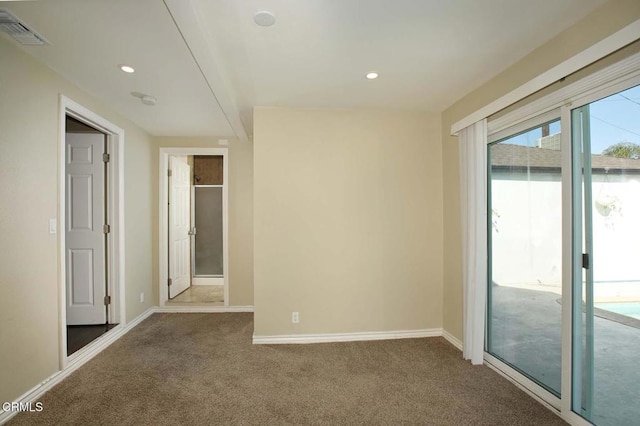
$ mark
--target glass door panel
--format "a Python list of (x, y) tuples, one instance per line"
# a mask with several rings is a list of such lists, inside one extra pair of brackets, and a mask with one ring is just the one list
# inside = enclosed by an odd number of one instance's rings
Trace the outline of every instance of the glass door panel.
[(195, 209), (194, 222), (196, 231), (194, 247), (195, 251), (194, 260), (194, 277), (221, 277), (224, 275), (223, 264), (223, 190), (222, 186), (194, 186)]
[(640, 88), (635, 87), (572, 110), (574, 226), (573, 257), (573, 352), (572, 377), (573, 383), (572, 410), (598, 425), (637, 424), (640, 416), (640, 371), (637, 367), (637, 358), (640, 353)]
[(487, 351), (556, 395), (560, 396), (561, 384), (562, 222), (562, 190), (561, 165), (560, 121), (556, 120), (490, 144), (488, 148), (488, 288)]

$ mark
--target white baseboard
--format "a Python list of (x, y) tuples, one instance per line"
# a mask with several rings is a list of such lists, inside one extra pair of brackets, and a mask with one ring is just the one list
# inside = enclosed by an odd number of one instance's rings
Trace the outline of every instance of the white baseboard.
[(224, 278), (220, 277), (210, 278), (201, 278), (193, 277), (191, 283), (194, 286), (224, 286)]
[[(48, 391), (109, 346), (132, 329), (142, 321), (155, 312), (154, 307), (148, 309), (140, 315), (125, 325), (117, 326), (104, 335), (77, 352), (68, 357), (65, 368), (58, 371), (22, 395), (13, 402), (25, 404), (28, 403), (35, 403), (44, 393)], [(0, 425), (4, 424), (19, 412), (3, 411), (0, 407)]]
[(254, 307), (250, 305), (244, 306), (187, 306), (183, 305), (173, 306), (166, 306), (153, 308), (154, 312), (163, 313), (222, 313), (245, 312), (254, 312)]
[(317, 343), (340, 342), (384, 340), (412, 338), (435, 337), (442, 335), (442, 329), (435, 329), (405, 330), (382, 332), (339, 333), (317, 334), (274, 335), (270, 336), (265, 336), (253, 335), (253, 344), (300, 344)]
[(444, 338), (450, 343), (454, 346), (461, 351), (463, 350), (463, 343), (457, 338), (447, 331), (443, 329), (442, 336)]

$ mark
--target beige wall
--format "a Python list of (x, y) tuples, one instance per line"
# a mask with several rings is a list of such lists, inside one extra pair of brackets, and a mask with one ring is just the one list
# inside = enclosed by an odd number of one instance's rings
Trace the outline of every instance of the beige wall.
[(0, 263), (0, 401), (11, 401), (59, 370), (58, 241), (59, 235), (49, 235), (49, 218), (56, 218), (58, 210), (58, 171), (59, 93), (63, 94), (125, 130), (126, 222), (126, 313), (129, 321), (151, 306), (151, 297), (143, 304), (139, 303), (140, 291), (151, 296), (151, 225), (148, 219), (151, 214), (151, 141), (147, 134), (47, 68), (42, 66), (16, 48), (13, 43), (0, 37), (0, 188), (0, 231), (2, 246)]
[(640, 18), (640, 0), (615, 0), (607, 3), (587, 17), (528, 55), (520, 61), (493, 79), (455, 103), (442, 113), (442, 142), (444, 194), (444, 209), (447, 213), (444, 218), (444, 289), (443, 328), (458, 338), (462, 338), (461, 233), (460, 229), (459, 200), (460, 194), (457, 138), (449, 136), (451, 125), (476, 110), (523, 84), (527, 81), (592, 45), (625, 26)]
[[(255, 332), (257, 336), (298, 334), (410, 330), (442, 327), (442, 177), (439, 115), (434, 114), (349, 110), (329, 110), (257, 108), (254, 115), (254, 250)], [(291, 311), (300, 312), (300, 324), (291, 324)]]
[[(253, 305), (253, 143), (229, 139), (229, 265), (229, 304), (233, 306), (248, 306)], [(153, 168), (153, 176), (159, 176), (159, 153), (160, 147), (205, 147), (210, 148), (219, 147), (218, 138), (210, 137), (156, 137), (152, 156)], [(154, 283), (158, 283), (159, 234), (159, 216), (158, 207), (155, 207), (153, 216), (154, 220), (154, 265), (153, 269)], [(159, 200), (159, 191), (158, 178), (155, 178), (153, 184), (154, 206), (158, 206)], [(159, 304), (159, 287), (154, 284), (154, 303)]]

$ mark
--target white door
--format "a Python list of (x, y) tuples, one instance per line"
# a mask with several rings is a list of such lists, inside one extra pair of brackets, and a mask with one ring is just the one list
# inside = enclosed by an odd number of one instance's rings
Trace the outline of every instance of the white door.
[(66, 269), (67, 325), (98, 324), (106, 323), (105, 289), (106, 285), (105, 266), (105, 165), (103, 158), (106, 142), (106, 135), (93, 133), (66, 133), (66, 231), (65, 235)]
[(185, 157), (171, 156), (169, 160), (170, 173), (169, 216), (169, 242), (170, 246), (169, 255), (169, 298), (173, 298), (188, 288), (191, 284), (190, 261), (190, 237), (189, 233), (190, 227), (190, 168)]

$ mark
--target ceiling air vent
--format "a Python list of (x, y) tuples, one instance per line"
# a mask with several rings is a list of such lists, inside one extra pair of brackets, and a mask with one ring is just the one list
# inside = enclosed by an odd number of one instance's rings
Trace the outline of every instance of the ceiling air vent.
[(14, 15), (6, 9), (0, 9), (0, 30), (8, 34), (22, 45), (41, 45), (50, 44), (45, 38), (31, 29)]

